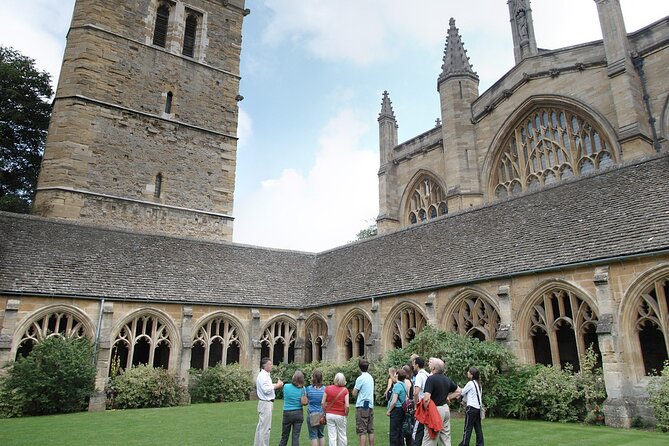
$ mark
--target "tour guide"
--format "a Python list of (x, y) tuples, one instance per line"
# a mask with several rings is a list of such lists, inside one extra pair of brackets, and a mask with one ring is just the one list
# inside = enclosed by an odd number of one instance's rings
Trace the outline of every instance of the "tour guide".
[(283, 387), (283, 382), (279, 379), (276, 384), (272, 383), (270, 373), (272, 370), (273, 364), (270, 358), (265, 357), (261, 359), (260, 366), (261, 370), (258, 374), (256, 381), (256, 385), (258, 400), (258, 414), (259, 418), (255, 434), (254, 442), (254, 446), (269, 446), (270, 432), (272, 420), (272, 414), (273, 404), (275, 397), (275, 390), (279, 389)]

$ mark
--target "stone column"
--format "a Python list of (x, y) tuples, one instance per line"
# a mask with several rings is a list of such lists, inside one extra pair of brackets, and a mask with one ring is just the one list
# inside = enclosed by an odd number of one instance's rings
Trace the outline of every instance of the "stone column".
[(15, 332), (18, 319), (18, 312), (20, 305), (20, 299), (8, 299), (6, 305), (4, 318), (2, 327), (0, 327), (0, 367), (2, 367), (12, 360), (11, 353), (12, 344), (14, 339)]
[(427, 317), (427, 324), (434, 327), (438, 327), (438, 323), (436, 313), (435, 303), (436, 299), (436, 292), (432, 292), (428, 294), (424, 303)]
[(105, 389), (109, 376), (111, 350), (113, 342), (111, 335), (114, 311), (113, 306), (113, 302), (105, 302), (101, 299), (99, 325), (97, 328), (97, 340), (96, 367), (95, 390), (89, 401), (89, 411), (104, 411), (106, 408), (106, 394)]
[(323, 360), (332, 361), (336, 361), (337, 359), (336, 333), (337, 327), (337, 322), (336, 313), (334, 308), (330, 308), (327, 314), (327, 335), (323, 345)]
[[(189, 381), (189, 375), (188, 370), (190, 369), (192, 346), (193, 331), (192, 320), (193, 311), (191, 306), (183, 306), (182, 311), (181, 342), (181, 353), (179, 373), (180, 383), (188, 389)], [(188, 401), (182, 401), (185, 403), (190, 403), (190, 395), (187, 396)]]
[(500, 343), (506, 346), (510, 351), (514, 351), (513, 345), (512, 326), (512, 308), (510, 296), (510, 289), (509, 285), (500, 285), (497, 293), (498, 299), (498, 303), (500, 311), (500, 324), (496, 334), (495, 340)]
[(305, 316), (303, 311), (300, 312), (297, 318), (296, 337), (294, 349), (295, 361), (297, 363), (305, 363), (305, 340), (306, 336), (305, 331)]
[(605, 421), (607, 425), (622, 427), (630, 427), (633, 416), (630, 405), (626, 400), (624, 390), (626, 384), (622, 368), (623, 364), (619, 353), (618, 330), (614, 316), (615, 308), (609, 284), (609, 266), (595, 268), (593, 280), (595, 285), (597, 302), (600, 313), (597, 329), (598, 343), (602, 358), (603, 376), (607, 393), (607, 399), (604, 404)]
[(366, 354), (367, 358), (370, 362), (378, 358), (382, 350), (381, 345), (382, 345), (381, 334), (383, 330), (383, 324), (379, 312), (379, 305), (373, 298), (371, 301), (370, 310), (372, 317), (371, 324), (372, 322), (371, 339), (365, 341)]

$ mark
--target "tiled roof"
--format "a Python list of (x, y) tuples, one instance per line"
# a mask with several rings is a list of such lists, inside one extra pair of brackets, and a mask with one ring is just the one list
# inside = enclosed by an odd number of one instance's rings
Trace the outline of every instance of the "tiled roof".
[(656, 252), (669, 249), (669, 157), (663, 156), (567, 183), (498, 203), (451, 215), (390, 234), (314, 254), (225, 243), (202, 242), (194, 239), (126, 232), (34, 217), (0, 213), (0, 292), (66, 296), (99, 297), (130, 300), (210, 303), (232, 306), (262, 306), (301, 308), (440, 287), (617, 257)]

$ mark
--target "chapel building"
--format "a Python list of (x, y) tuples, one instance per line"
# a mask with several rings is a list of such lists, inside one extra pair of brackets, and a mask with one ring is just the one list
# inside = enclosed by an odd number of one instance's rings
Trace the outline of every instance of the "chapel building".
[(523, 362), (579, 367), (579, 358), (590, 346), (600, 353), (608, 397), (605, 408), (608, 425), (630, 426), (634, 417), (651, 415), (645, 402), (648, 374), (669, 357), (669, 16), (628, 34), (618, 0), (594, 0), (604, 39), (553, 50), (537, 47), (529, 0), (508, 0), (516, 65), (483, 94), (454, 20), (449, 21), (441, 73), (434, 73), (442, 110), (440, 122), (410, 140), (398, 144), (398, 123), (387, 91), (383, 94), (380, 113), (379, 236), (317, 254), (231, 244), (243, 16), (248, 13), (243, 0), (146, 0), (120, 5), (99, 0), (77, 0), (70, 29), (32, 216), (0, 213), (0, 366), (28, 352), (47, 336), (85, 336), (97, 345), (97, 381), (90, 409), (104, 409), (104, 388), (113, 360), (125, 368), (142, 363), (168, 368), (187, 382), (189, 369), (238, 362), (254, 370), (264, 355), (277, 362), (342, 361), (361, 355), (373, 360), (389, 350), (406, 345), (427, 325), (503, 344)]

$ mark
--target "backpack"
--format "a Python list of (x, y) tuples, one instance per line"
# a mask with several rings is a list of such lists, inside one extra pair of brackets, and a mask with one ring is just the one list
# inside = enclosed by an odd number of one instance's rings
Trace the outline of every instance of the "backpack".
[(403, 412), (407, 415), (411, 415), (412, 417), (415, 412), (415, 406), (414, 402), (412, 398), (406, 398), (402, 405)]

